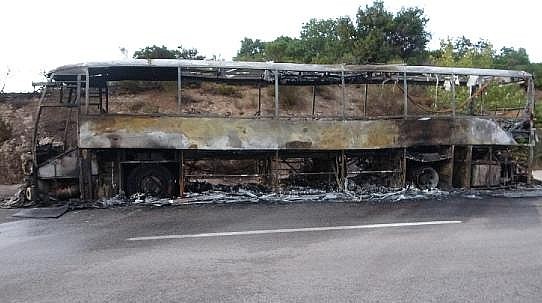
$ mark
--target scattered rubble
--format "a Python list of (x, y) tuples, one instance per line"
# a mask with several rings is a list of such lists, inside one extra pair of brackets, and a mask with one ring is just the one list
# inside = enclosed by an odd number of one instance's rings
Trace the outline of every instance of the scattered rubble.
[[(413, 187), (402, 189), (394, 189), (379, 188), (379, 191), (355, 191), (329, 191), (306, 187), (297, 187), (277, 192), (267, 192), (239, 187), (232, 191), (221, 189), (212, 189), (199, 192), (188, 192), (181, 198), (162, 198), (150, 196), (141, 193), (135, 194), (130, 197), (116, 196), (112, 198), (99, 200), (85, 206), (87, 207), (102, 208), (133, 205), (162, 207), (160, 206), (173, 206), (207, 204), (250, 203), (293, 203), (310, 202), (314, 203), (325, 202), (337, 203), (344, 202), (370, 202), (393, 203), (402, 201), (435, 200), (443, 200), (452, 197), (460, 197), (472, 199), (481, 199), (492, 196), (490, 191), (486, 192), (475, 190), (457, 190), (447, 191), (438, 189), (424, 190)], [(538, 191), (542, 197), (542, 186)], [(521, 192), (535, 192), (532, 190), (525, 190)]]
[[(333, 191), (307, 187), (292, 187), (276, 192), (260, 189), (256, 186), (229, 186), (221, 185), (215, 186), (211, 185), (205, 186), (200, 185), (199, 188), (206, 188), (199, 192), (188, 192), (181, 198), (161, 198), (139, 193), (127, 197), (120, 195), (110, 198), (86, 202), (82, 202), (76, 199), (72, 199), (64, 202), (56, 200), (55, 205), (66, 205), (71, 209), (96, 208), (105, 208), (123, 206), (149, 206), (153, 207), (212, 204), (259, 203), (299, 203), (310, 202), (315, 203), (326, 202), (330, 203), (353, 202), (363, 203), (367, 202), (374, 203), (392, 203), (425, 200), (443, 200), (455, 197), (470, 199), (482, 199), (494, 197), (511, 198), (542, 197), (542, 185), (526, 187), (519, 186), (514, 188), (492, 190), (466, 189), (456, 189), (448, 191), (439, 189), (424, 190), (413, 187), (402, 189), (393, 189), (375, 186), (365, 188), (361, 190)], [(12, 208), (37, 206), (23, 199), (23, 187), (19, 186), (15, 195), (0, 200), (0, 208)]]

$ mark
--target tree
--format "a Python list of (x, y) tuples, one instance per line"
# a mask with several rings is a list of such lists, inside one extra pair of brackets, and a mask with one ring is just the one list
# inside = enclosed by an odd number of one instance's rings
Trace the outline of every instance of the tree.
[(331, 64), (332, 63), (351, 63), (352, 59), (352, 54), (353, 40), (355, 37), (355, 29), (350, 17), (341, 17), (336, 19), (312, 19), (303, 25), (300, 35), (300, 38), (304, 51), (302, 62), (309, 63)]
[(425, 29), (426, 25), (429, 20), (424, 14), (423, 9), (417, 8), (403, 8), (396, 15), (386, 10), (382, 1), (375, 1), (372, 6), (366, 5), (365, 9), (359, 7), (356, 17), (357, 40), (355, 44), (354, 52), (359, 63), (382, 63), (399, 60), (404, 62), (411, 61), (418, 61), (425, 56), (425, 49), (431, 35)]
[(471, 40), (463, 36), (455, 39), (441, 40), (440, 49), (433, 52), (432, 54), (431, 63), (435, 65), (442, 66), (470, 67), (485, 68), (492, 68), (494, 65), (494, 58), (495, 52), (491, 43), (485, 40), (481, 39), (475, 43), (471, 42)]
[(268, 42), (265, 47), (265, 58), (272, 61), (279, 62), (301, 62), (304, 55), (304, 49), (301, 40), (285, 36), (281, 36), (271, 42)]
[(394, 19), (394, 27), (392, 33), (392, 44), (401, 57), (405, 62), (410, 60), (419, 61), (426, 57), (426, 46), (429, 41), (431, 36), (425, 29), (426, 25), (429, 20), (424, 14), (424, 10), (414, 7), (416, 8), (402, 8), (397, 14)]
[(206, 58), (198, 54), (198, 50), (194, 48), (190, 49), (185, 49), (181, 46), (177, 47), (177, 49), (172, 50), (163, 45), (161, 46), (154, 45), (152, 46), (148, 46), (139, 50), (134, 52), (133, 58), (138, 59), (181, 59), (202, 60)]
[(235, 59), (240, 60), (269, 60), (291, 62), (328, 64), (337, 63), (384, 63), (392, 61), (415, 62), (421, 62), (427, 55), (425, 49), (431, 35), (425, 30), (428, 19), (424, 14), (424, 10), (417, 8), (404, 8), (395, 15), (384, 8), (383, 2), (377, 1), (370, 6), (358, 9), (355, 23), (348, 17), (344, 17), (325, 19), (311, 19), (301, 27), (299, 38), (294, 38), (282, 36), (270, 42), (263, 42), (258, 39), (254, 40), (247, 38), (241, 41), (241, 47)]
[(510, 68), (514, 69), (517, 68), (522, 69), (526, 67), (530, 64), (529, 56), (524, 48), (520, 48), (517, 50), (512, 47), (503, 47), (500, 51), (495, 57), (494, 64), (496, 68), (506, 69)]
[(340, 52), (340, 61), (326, 63), (335, 63), (339, 62), (344, 63), (355, 63), (354, 54), (353, 55), (354, 44), (356, 37), (356, 30), (355, 26), (352, 21), (349, 17), (340, 17), (336, 19), (336, 33), (338, 37), (338, 48)]
[(234, 60), (245, 61), (264, 61), (265, 57), (265, 43), (258, 39), (254, 40), (246, 37), (241, 41), (241, 46)]
[(359, 7), (356, 17), (356, 29), (357, 29), (354, 53), (357, 59), (358, 63), (367, 63), (386, 62), (393, 58), (393, 52), (392, 39), (391, 35), (393, 30), (393, 14), (384, 9), (383, 2), (375, 1), (372, 6), (366, 5), (365, 9)]

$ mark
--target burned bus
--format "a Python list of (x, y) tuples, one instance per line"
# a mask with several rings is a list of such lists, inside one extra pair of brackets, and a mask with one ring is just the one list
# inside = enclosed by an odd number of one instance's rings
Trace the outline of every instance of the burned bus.
[(43, 86), (35, 119), (27, 198), (37, 200), (77, 198), (89, 200), (123, 194), (127, 196), (137, 193), (174, 197), (203, 184), (227, 184), (252, 183), (274, 190), (280, 190), (289, 186), (320, 186), (344, 190), (352, 186), (382, 186), (392, 188), (415, 186), (421, 188), (500, 188), (531, 182), (534, 138), (533, 116), (534, 102), (533, 78), (528, 72), (507, 70), (401, 65), (320, 65), (262, 62), (238, 62), (152, 59), (86, 63), (62, 66), (50, 71)]

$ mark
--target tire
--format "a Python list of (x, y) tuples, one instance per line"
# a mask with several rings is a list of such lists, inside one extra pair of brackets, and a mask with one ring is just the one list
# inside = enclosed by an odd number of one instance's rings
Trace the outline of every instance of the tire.
[(141, 193), (152, 196), (159, 197), (165, 197), (172, 196), (173, 190), (174, 178), (168, 169), (161, 165), (155, 164), (153, 165), (142, 165), (135, 168), (131, 171), (127, 178), (127, 184), (126, 188), (128, 196), (130, 196), (136, 193)]
[(434, 168), (430, 167), (422, 167), (415, 172), (415, 181), (418, 188), (423, 189), (433, 189), (437, 187), (439, 182), (439, 177), (438, 173)]

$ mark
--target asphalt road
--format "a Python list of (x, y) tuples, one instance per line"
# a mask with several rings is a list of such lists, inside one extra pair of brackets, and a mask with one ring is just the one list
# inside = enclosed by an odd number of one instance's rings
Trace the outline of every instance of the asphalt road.
[[(323, 203), (194, 206), (186, 207), (138, 208), (131, 207), (70, 212), (58, 219), (17, 219), (9, 217), (15, 210), (0, 210), (0, 302), (322, 302), (542, 302), (542, 226), (541, 221), (542, 199), (475, 199), (455, 198), (450, 200), (375, 204)], [(381, 224), (414, 222), (422, 225), (385, 225)]]

